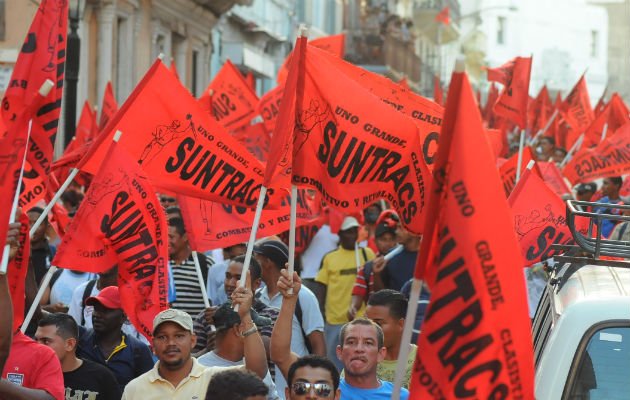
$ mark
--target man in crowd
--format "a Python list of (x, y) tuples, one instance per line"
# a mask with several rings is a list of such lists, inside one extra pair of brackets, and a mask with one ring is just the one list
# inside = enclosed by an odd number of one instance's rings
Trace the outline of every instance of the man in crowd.
[(325, 337), (327, 345), (327, 355), (341, 370), (341, 365), (335, 357), (335, 350), (338, 343), (339, 333), (343, 324), (349, 320), (347, 312), (351, 303), (352, 289), (354, 285), (359, 267), (374, 258), (374, 254), (370, 248), (358, 248), (356, 244), (358, 236), (359, 222), (353, 217), (348, 216), (343, 221), (339, 232), (340, 246), (335, 250), (325, 255), (322, 261), (322, 266), (315, 280), (321, 285), (318, 291), (319, 302), (324, 305), (326, 319), (325, 332)]
[(76, 350), (79, 332), (78, 326), (72, 317), (63, 313), (53, 313), (46, 316), (39, 321), (37, 331), (35, 335), (37, 342), (53, 349), (61, 363), (66, 396), (66, 399), (113, 400), (119, 400), (122, 394), (115, 377), (111, 371), (106, 367), (91, 361), (81, 359), (76, 357)]
[[(205, 309), (205, 305), (200, 284), (187, 235), (185, 231), (183, 219), (179, 218), (171, 218), (168, 222), (169, 252), (169, 265), (171, 269), (175, 288), (175, 301), (172, 302), (171, 307), (187, 312), (192, 316), (196, 316), (197, 314)], [(202, 274), (202, 281), (207, 282), (208, 268), (213, 264), (212, 260), (200, 252), (198, 256)]]
[[(402, 293), (388, 289), (384, 289), (372, 294), (369, 298), (365, 316), (380, 326), (383, 331), (384, 337), (384, 345), (386, 352), (384, 360), (378, 363), (377, 368), (377, 377), (382, 380), (392, 382), (394, 381), (397, 362), (402, 343), (401, 342), (407, 309), (408, 300)], [(416, 355), (417, 346), (409, 343), (410, 349), (407, 361), (407, 365), (406, 374), (403, 387), (409, 388), (412, 370)]]
[[(374, 260), (370, 260), (358, 271), (352, 293), (352, 298), (350, 307), (348, 311), (348, 319), (351, 320), (355, 318), (357, 311), (361, 309), (368, 298), (374, 291), (374, 277), (373, 266)], [(391, 219), (382, 219), (377, 225), (375, 231), (375, 239), (378, 252), (378, 256), (385, 255), (391, 251), (396, 245), (396, 231), (398, 223)]]
[[(216, 330), (216, 345), (214, 349), (198, 358), (198, 362), (202, 365), (209, 367), (237, 367), (245, 364), (244, 355), (244, 348), (243, 337), (240, 330), (241, 320), (237, 312), (234, 311), (230, 302), (226, 302), (218, 308), (214, 314), (213, 319)], [(256, 312), (252, 310), (251, 317), (258, 330), (264, 327), (270, 327), (272, 321), (267, 318), (259, 316)], [(269, 389), (268, 399), (272, 400), (278, 398), (275, 385), (268, 371), (263, 380)]]
[[(219, 306), (212, 306), (196, 316), (193, 322), (194, 332), (197, 339), (193, 352), (198, 356), (202, 355), (207, 351), (214, 349), (214, 342), (216, 331), (213, 327), (214, 322), (214, 315)], [(232, 259), (225, 273), (224, 282), (224, 290), (231, 299), (232, 294), (237, 288), (242, 275), (243, 265), (245, 257), (241, 255)], [(255, 297), (254, 298), (252, 308), (259, 315), (263, 317), (269, 318), (272, 323), (277, 319), (279, 309), (267, 306)], [(249, 270), (252, 282), (252, 290), (255, 292), (261, 285), (261, 267), (255, 258), (251, 258)], [(258, 326), (261, 335), (267, 352), (272, 329), (272, 326)]]
[(389, 221), (396, 224), (396, 241), (403, 246), (403, 250), (387, 262), (382, 255), (376, 258), (373, 263), (374, 283), (374, 292), (385, 288), (400, 291), (402, 287), (408, 280), (412, 278), (415, 267), (421, 239), (420, 236), (415, 235), (406, 230), (400, 222), (397, 214), (391, 210), (387, 210), (381, 216), (382, 221)]
[(364, 221), (364, 225), (360, 228), (359, 234), (358, 241), (367, 243), (367, 247), (368, 247), (374, 251), (378, 251), (378, 248), (375, 235), (376, 231), (377, 223), (379, 216), (383, 210), (379, 201), (370, 205), (363, 210)]
[(319, 271), (323, 257), (328, 253), (336, 249), (338, 245), (339, 239), (338, 235), (331, 232), (331, 226), (326, 223), (321, 226), (313, 237), (308, 246), (301, 255), (301, 261), (302, 267), (301, 276), (304, 286), (313, 292), (317, 290), (317, 284), (315, 281), (316, 276)]
[[(620, 196), (620, 190), (623, 184), (623, 179), (620, 177), (608, 177), (603, 180), (602, 188), (601, 189), (603, 196), (597, 203), (614, 204), (624, 204)], [(617, 221), (605, 219), (602, 222), (601, 231), (602, 237), (607, 238), (609, 237)], [(593, 211), (599, 214), (620, 214), (619, 210), (614, 210), (605, 206), (594, 207)]]
[(239, 400), (264, 400), (268, 398), (269, 389), (259, 377), (248, 371), (238, 370), (234, 369), (220, 372), (215, 374), (210, 381), (205, 399), (208, 400), (222, 399)]
[[(123, 400), (199, 399), (205, 398), (208, 385), (211, 378), (214, 374), (225, 369), (221, 367), (203, 367), (191, 354), (196, 339), (193, 330), (193, 321), (189, 314), (176, 309), (168, 309), (160, 313), (155, 317), (153, 325), (153, 343), (154, 351), (159, 360), (152, 369), (129, 383), (123, 392)], [(249, 277), (245, 288), (240, 287), (235, 290), (232, 297), (233, 304), (239, 306), (238, 312), (241, 322), (239, 329), (243, 337), (245, 364), (246, 368), (262, 378), (267, 375), (267, 360), (265, 356), (264, 346), (250, 315), (250, 311), (253, 297), (251, 290), (251, 282)]]
[(539, 139), (539, 143), (537, 148), (538, 154), (538, 159), (541, 161), (549, 161), (552, 157), (554, 153), (555, 145), (555, 141), (553, 137), (547, 136), (543, 136)]
[(229, 298), (230, 294), (226, 293), (224, 284), (226, 271), (231, 260), (246, 253), (246, 244), (240, 243), (235, 245), (229, 246), (223, 249), (223, 253), (224, 261), (213, 265), (208, 272), (207, 287), (207, 294), (212, 304), (217, 306), (226, 302)]
[(14, 333), (9, 356), (4, 367), (0, 381), (0, 398), (8, 400), (20, 399), (49, 400), (65, 400), (62, 369), (58, 358), (53, 350), (32, 340), (18, 330)]
[(81, 334), (79, 341), (79, 357), (104, 365), (112, 371), (122, 391), (126, 384), (136, 377), (151, 369), (154, 363), (148, 346), (123, 332), (122, 327), (126, 317), (121, 307), (118, 286), (109, 286), (100, 291), (96, 297), (91, 297), (86, 300), (86, 305), (94, 307), (92, 318), (94, 328)]
[[(315, 295), (305, 287), (298, 297), (299, 302), (292, 320), (291, 328), (293, 332), (291, 343), (291, 350), (301, 356), (311, 353), (323, 356), (326, 352), (326, 345), (323, 334), (324, 326), (324, 321)], [(263, 280), (265, 284), (264, 288), (258, 290), (256, 296), (263, 304), (280, 309), (283, 299), (277, 285), (281, 270), (288, 261), (288, 248), (282, 241), (273, 239), (264, 241), (255, 246), (254, 250), (255, 256), (261, 267)], [(277, 389), (281, 394), (284, 390), (286, 383), (281, 375), (276, 371), (275, 375)]]
[[(390, 399), (392, 394), (393, 386), (390, 382), (380, 381), (376, 376), (377, 364), (384, 359), (386, 352), (384, 345), (383, 331), (376, 323), (364, 318), (358, 318), (344, 325), (340, 333), (341, 344), (336, 349), (337, 356), (342, 362), (345, 374), (345, 378), (340, 382), (341, 399)], [(298, 360), (298, 356), (291, 352), (289, 345), (291, 332), (288, 325), (296, 303), (295, 298), (301, 287), (301, 281), (295, 272), (291, 281), (287, 271), (283, 270), (278, 285), (284, 298), (282, 307), (272, 334), (271, 351), (272, 359), (284, 374), (288, 375), (291, 366)], [(405, 389), (401, 389), (401, 399), (407, 400), (409, 392)], [(289, 294), (289, 289), (293, 289), (293, 294)]]
[(340, 380), (339, 373), (333, 363), (329, 360), (318, 356), (308, 355), (298, 359), (292, 363), (288, 370), (287, 377), (289, 384), (285, 391), (286, 400), (317, 399), (326, 399), (339, 400), (340, 396), (339, 384)]

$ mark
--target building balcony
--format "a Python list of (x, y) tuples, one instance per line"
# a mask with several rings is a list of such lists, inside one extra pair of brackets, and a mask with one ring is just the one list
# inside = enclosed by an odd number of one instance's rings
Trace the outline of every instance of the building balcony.
[[(435, 44), (444, 44), (456, 40), (459, 36), (459, 21), (461, 16), (459, 3), (458, 0), (415, 0), (413, 7), (413, 22), (421, 34), (426, 36), (432, 40)], [(447, 25), (436, 21), (436, 17), (445, 7), (449, 7), (449, 13), (450, 23)]]
[(250, 6), (253, 2), (253, 0), (193, 0), (198, 4), (206, 8), (211, 11), (214, 15), (218, 17), (230, 10), (233, 6), (237, 5), (241, 5)]

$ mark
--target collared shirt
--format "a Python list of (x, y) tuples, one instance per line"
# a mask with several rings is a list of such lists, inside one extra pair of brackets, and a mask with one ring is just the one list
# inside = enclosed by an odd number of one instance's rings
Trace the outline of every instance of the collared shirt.
[(77, 355), (81, 358), (87, 359), (108, 367), (113, 373), (116, 378), (121, 389), (124, 389), (125, 385), (133, 379), (151, 369), (154, 364), (151, 352), (147, 346), (134, 338), (123, 334), (120, 344), (107, 356), (102, 353), (96, 342), (95, 332), (92, 329), (80, 335)]
[(214, 374), (233, 367), (228, 368), (222, 367), (205, 367), (198, 362), (196, 358), (192, 357), (193, 365), (190, 374), (185, 378), (175, 387), (168, 381), (160, 376), (159, 371), (159, 361), (155, 364), (153, 368), (147, 372), (133, 380), (126, 386), (123, 393), (122, 400), (158, 400), (167, 399), (190, 400), (201, 400), (205, 398), (208, 385), (211, 378)]

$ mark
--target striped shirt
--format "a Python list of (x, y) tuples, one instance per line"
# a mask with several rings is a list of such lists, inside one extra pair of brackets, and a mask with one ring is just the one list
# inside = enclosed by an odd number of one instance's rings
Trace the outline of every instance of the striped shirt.
[[(193, 318), (198, 314), (205, 309), (205, 306), (194, 262), (192, 255), (181, 264), (177, 264), (172, 260), (169, 261), (176, 294), (176, 300), (171, 303), (172, 308), (178, 309), (189, 313)], [(198, 256), (200, 260), (201, 268), (208, 268), (213, 264), (213, 260), (209, 257), (199, 253)], [(205, 257), (205, 264), (201, 257)], [(205, 283), (205, 278), (201, 280)]]

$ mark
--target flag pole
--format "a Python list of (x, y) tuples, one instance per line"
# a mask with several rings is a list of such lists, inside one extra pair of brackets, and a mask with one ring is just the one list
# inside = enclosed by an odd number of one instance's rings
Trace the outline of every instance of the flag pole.
[(580, 136), (573, 145), (565, 157), (560, 165), (560, 168), (564, 167), (570, 160), (571, 159), (573, 154), (581, 147), (582, 142), (584, 138), (584, 133), (580, 135)]
[[(247, 274), (251, 261), (253, 250), (254, 243), (256, 238), (257, 231), (258, 229), (265, 197), (267, 192), (267, 188), (265, 186), (261, 186), (260, 192), (256, 209), (253, 223), (248, 243), (240, 281), (239, 282), (239, 287), (245, 287)], [(238, 304), (234, 307), (234, 311), (238, 313)]]
[(523, 129), (520, 134), (519, 150), (518, 155), (517, 161), (516, 178), (516, 182), (517, 184), (520, 178), (521, 174), (521, 172), (520, 174), (523, 158), (523, 154), (525, 142), (525, 130)]
[(53, 274), (57, 271), (58, 267), (51, 265), (48, 270), (46, 274), (42, 280), (40, 286), (25, 318), (21, 326), (20, 330), (23, 334), (28, 327), (33, 317), (36, 310), (40, 303), (42, 297), (52, 278)]
[(200, 264), (197, 251), (193, 250), (192, 253), (198, 280), (200, 287), (205, 307), (209, 309), (210, 305), (206, 289), (206, 282), (204, 282)]
[(601, 137), (600, 142), (603, 142), (605, 140), (607, 133), (608, 127), (608, 123), (605, 123), (603, 127), (603, 129)]
[(29, 236), (32, 236), (47, 216), (56, 203), (79, 172), (79, 169), (75, 168), (72, 168), (69, 175), (64, 182), (57, 191), (53, 197), (48, 203), (41, 214), (31, 228), (29, 232)]
[(401, 341), (396, 367), (394, 383), (394, 389), (392, 395), (392, 400), (399, 400), (404, 377), (406, 377), (407, 359), (409, 355), (414, 324), (417, 312), (418, 304), (419, 299), (422, 293), (423, 283), (422, 281), (414, 277), (412, 281), (409, 300)]
[[(296, 231), (297, 209), (297, 198), (298, 194), (296, 185), (291, 185), (290, 219), (289, 238), (288, 273), (291, 282), (293, 278), (294, 267), (295, 263), (295, 249)], [(289, 288), (288, 294), (293, 294), (293, 289)]]
[(529, 145), (530, 145), (534, 144), (538, 137), (543, 136), (555, 119), (558, 113), (558, 110), (556, 109), (550, 118), (547, 122), (544, 128), (538, 131), (534, 137), (529, 141)]
[[(24, 153), (19, 176), (16, 187), (9, 218), (9, 224), (14, 223), (16, 219), (15, 215), (18, 207), (20, 194), (20, 187), (22, 183), (24, 168), (28, 152), (28, 146), (30, 138), (32, 126), (32, 119), (29, 121)], [(6, 274), (8, 266), (10, 253), (10, 244), (5, 244), (2, 257), (2, 262), (0, 266), (0, 274)]]

